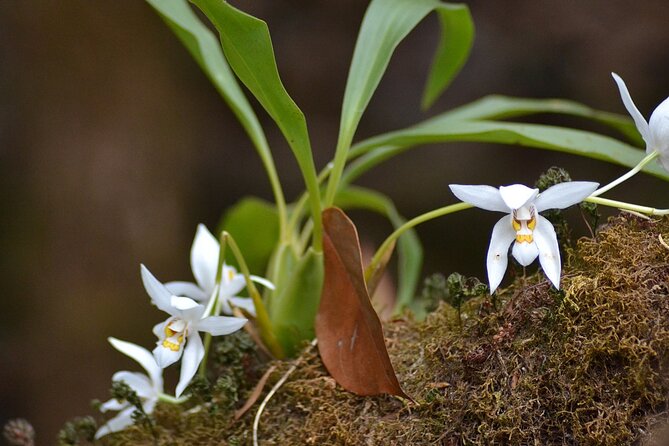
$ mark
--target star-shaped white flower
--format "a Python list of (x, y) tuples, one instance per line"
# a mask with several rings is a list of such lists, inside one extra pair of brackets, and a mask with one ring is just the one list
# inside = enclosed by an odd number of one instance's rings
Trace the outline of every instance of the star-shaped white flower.
[[(114, 348), (138, 362), (146, 371), (148, 375), (136, 372), (120, 371), (113, 375), (112, 381), (126, 383), (138, 396), (142, 402), (142, 408), (146, 414), (151, 414), (163, 390), (162, 370), (157, 364), (151, 352), (137, 345), (110, 337), (109, 341)], [(94, 439), (98, 439), (110, 433), (121, 431), (133, 423), (132, 415), (136, 408), (127, 402), (120, 402), (114, 398), (100, 405), (100, 411), (119, 411), (117, 415), (111, 419), (96, 432)]]
[[(213, 297), (216, 286), (216, 275), (219, 257), (220, 244), (204, 225), (200, 224), (197, 229), (191, 250), (191, 268), (197, 283), (178, 281), (166, 283), (167, 288), (176, 295), (185, 296), (203, 302)], [(231, 305), (242, 308), (250, 314), (255, 316), (255, 309), (252, 299), (247, 297), (238, 297), (237, 294), (246, 287), (245, 277), (234, 268), (223, 263), (222, 268), (221, 282), (219, 286), (219, 297), (223, 314), (232, 314)], [(261, 277), (250, 275), (251, 280), (271, 289), (274, 289), (273, 283)]]
[(555, 185), (540, 194), (538, 189), (534, 189), (518, 184), (497, 188), (483, 185), (453, 185), (449, 186), (456, 197), (479, 208), (492, 211), (509, 213), (497, 222), (493, 229), (487, 257), (487, 269), (491, 294), (495, 291), (501, 282), (507, 267), (509, 246), (513, 243), (512, 255), (522, 266), (527, 266), (538, 257), (545, 273), (555, 287), (559, 288), (561, 268), (560, 253), (556, 233), (551, 223), (538, 213), (548, 209), (562, 209), (580, 202), (597, 189), (598, 184), (591, 182), (567, 182)]
[(659, 160), (663, 167), (669, 171), (669, 98), (667, 98), (657, 106), (650, 116), (650, 120), (646, 121), (635, 105), (622, 78), (615, 73), (611, 73), (618, 86), (622, 100), (628, 112), (633, 119), (639, 132), (646, 144), (646, 151), (648, 155), (657, 150), (659, 156)]
[(141, 270), (142, 279), (147, 292), (156, 306), (170, 315), (167, 320), (156, 325), (153, 330), (154, 334), (158, 337), (157, 345), (153, 352), (157, 364), (162, 368), (167, 367), (182, 358), (181, 372), (175, 395), (179, 397), (191, 381), (204, 355), (204, 348), (199, 332), (207, 332), (215, 336), (230, 334), (242, 328), (248, 320), (244, 318), (217, 316), (211, 316), (205, 317), (205, 306), (187, 297), (176, 296), (154, 277), (143, 264)]

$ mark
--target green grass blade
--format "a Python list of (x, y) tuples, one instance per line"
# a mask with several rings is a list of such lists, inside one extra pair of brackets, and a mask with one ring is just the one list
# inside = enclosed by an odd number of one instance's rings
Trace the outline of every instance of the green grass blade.
[[(333, 168), (326, 192), (326, 204), (331, 203), (335, 195), (351, 143), (360, 120), (383, 76), (396, 47), (416, 26), (428, 14), (437, 8), (444, 31), (432, 68), (427, 87), (425, 103), (432, 102), (447, 85), (463, 64), (469, 52), (473, 30), (466, 6), (444, 4), (437, 0), (372, 0), (367, 10), (361, 26), (349, 72), (343, 101), (340, 127)], [(459, 23), (467, 19), (470, 23)]]
[[(393, 132), (366, 140), (352, 149), (351, 156), (367, 155), (358, 161), (363, 167), (356, 166), (355, 175), (348, 175), (347, 181), (352, 181), (358, 175), (389, 158), (421, 144), (448, 142), (481, 142), (507, 144), (563, 152), (605, 161), (633, 168), (645, 155), (643, 151), (616, 139), (585, 131), (545, 125), (488, 121), (472, 121), (444, 120), (429, 122), (403, 130)], [(644, 168), (644, 172), (669, 181), (669, 173), (656, 164), (650, 164)]]
[(283, 85), (278, 72), (270, 35), (266, 23), (233, 7), (222, 0), (193, 0), (194, 4), (200, 8), (218, 30), (224, 53), (228, 62), (238, 77), (251, 92), (276, 123), (290, 146), (297, 160), (309, 193), (314, 223), (314, 247), (320, 251), (321, 233), (320, 197), (305, 116), (289, 95)]
[[(394, 311), (399, 312), (408, 306), (415, 296), (416, 288), (420, 279), (423, 259), (423, 249), (415, 230), (411, 229), (404, 233), (398, 240), (397, 248), (398, 256), (397, 303)], [(391, 199), (376, 191), (359, 187), (350, 186), (340, 189), (335, 200), (337, 205), (343, 208), (359, 208), (385, 215), (396, 230), (405, 223), (406, 219), (400, 215)]]
[(254, 112), (224, 57), (219, 43), (215, 36), (197, 17), (186, 0), (146, 0), (149, 5), (153, 7), (187, 49), (239, 120), (254, 144), (268, 174), (274, 193), (280, 215), (285, 219), (285, 201), (273, 160), (264, 132)]
[(473, 21), (467, 6), (463, 4), (443, 4), (438, 6), (436, 10), (438, 14), (441, 27), (441, 38), (429, 74), (422, 100), (422, 109), (428, 109), (448, 86), (467, 60), (473, 43), (475, 30)]
[(467, 120), (497, 120), (520, 117), (535, 114), (545, 113), (570, 115), (589, 119), (611, 127), (619, 132), (635, 145), (643, 147), (644, 143), (633, 121), (627, 116), (597, 110), (577, 102), (560, 99), (547, 99), (519, 98), (497, 95), (490, 95), (438, 115), (425, 122), (434, 123), (448, 119)]

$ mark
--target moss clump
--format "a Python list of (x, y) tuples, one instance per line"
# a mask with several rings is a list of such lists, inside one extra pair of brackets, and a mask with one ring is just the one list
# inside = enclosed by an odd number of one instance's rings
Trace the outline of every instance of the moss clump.
[[(463, 445), (474, 444), (535, 445), (656, 445), (664, 433), (669, 385), (669, 251), (658, 241), (658, 234), (669, 234), (669, 220), (653, 222), (623, 215), (610, 221), (598, 234), (597, 239), (583, 239), (567, 253), (560, 292), (552, 290), (542, 274), (519, 279), (499, 295), (496, 306), (487, 298), (474, 298), (461, 308), (463, 318), (444, 301), (423, 323), (404, 318), (386, 324), (387, 345), (401, 383), (418, 404), (411, 404), (393, 397), (358, 397), (341, 390), (324, 370), (315, 351), (303, 356), (301, 365), (270, 402), (262, 418), (259, 435), (262, 445)], [(249, 445), (254, 409), (235, 423), (227, 406), (214, 413), (201, 406), (197, 408), (160, 405), (154, 419), (160, 445)], [(107, 438), (105, 444), (153, 444), (153, 438), (145, 429), (135, 428)], [(255, 381), (239, 384), (240, 406)], [(270, 381), (276, 381), (288, 364), (281, 364)]]

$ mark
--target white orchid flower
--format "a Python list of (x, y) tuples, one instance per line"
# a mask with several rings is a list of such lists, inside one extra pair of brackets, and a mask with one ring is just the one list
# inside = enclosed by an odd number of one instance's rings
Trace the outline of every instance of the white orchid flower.
[(669, 171), (669, 97), (660, 103), (652, 113), (649, 121), (646, 121), (635, 105), (622, 78), (615, 73), (611, 73), (618, 86), (622, 100), (628, 112), (633, 119), (639, 132), (646, 144), (646, 153), (650, 154), (655, 151), (658, 152), (660, 162), (665, 169)]
[[(138, 396), (142, 402), (142, 408), (146, 414), (151, 414), (163, 390), (162, 370), (156, 362), (153, 355), (146, 349), (137, 345), (110, 337), (108, 340), (115, 349), (138, 362), (146, 371), (148, 375), (136, 372), (120, 371), (113, 375), (112, 381), (126, 383)], [(104, 412), (109, 411), (119, 411), (117, 415), (111, 419), (96, 432), (94, 439), (98, 439), (110, 433), (121, 431), (133, 423), (132, 415), (136, 408), (127, 402), (120, 402), (114, 398), (100, 405), (100, 410)]]
[(512, 255), (523, 266), (529, 265), (538, 257), (545, 273), (555, 287), (559, 288), (561, 268), (560, 253), (556, 233), (551, 223), (538, 213), (548, 209), (563, 209), (580, 202), (597, 189), (598, 184), (593, 182), (575, 182), (558, 183), (540, 194), (538, 189), (534, 189), (518, 184), (497, 188), (483, 185), (449, 185), (451, 190), (458, 199), (485, 210), (509, 213), (497, 222), (493, 229), (487, 257), (487, 268), (491, 295), (495, 291), (501, 282), (508, 264), (508, 248), (513, 243)]
[[(214, 297), (216, 286), (216, 275), (219, 258), (220, 244), (204, 225), (200, 224), (197, 229), (195, 238), (191, 250), (191, 268), (197, 283), (179, 281), (166, 283), (167, 288), (176, 295), (185, 296), (203, 302)], [(255, 317), (255, 309), (252, 299), (248, 297), (238, 297), (237, 294), (246, 287), (244, 275), (239, 273), (235, 268), (224, 263), (222, 267), (221, 281), (218, 293), (223, 313), (232, 314), (231, 306), (240, 307)], [(269, 280), (251, 274), (251, 280), (273, 290), (274, 286)]]
[(157, 363), (161, 368), (165, 368), (182, 358), (181, 372), (175, 395), (178, 399), (194, 376), (199, 365), (203, 358), (205, 350), (199, 332), (208, 332), (214, 336), (225, 335), (236, 331), (243, 327), (247, 320), (243, 318), (220, 316), (212, 316), (204, 317), (206, 307), (187, 297), (176, 296), (164, 285), (155, 278), (143, 264), (141, 270), (142, 279), (147, 292), (156, 306), (170, 315), (168, 319), (154, 327), (153, 332), (159, 339), (153, 353)]

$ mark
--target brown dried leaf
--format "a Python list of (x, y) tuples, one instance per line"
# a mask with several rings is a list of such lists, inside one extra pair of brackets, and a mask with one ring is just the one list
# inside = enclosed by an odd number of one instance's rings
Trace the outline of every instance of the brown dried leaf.
[(364, 278), (359, 241), (355, 227), (351, 220), (339, 208), (328, 208), (323, 213), (324, 236), (323, 237), (325, 272), (322, 296), (316, 320), (316, 330), (319, 351), (324, 364), (332, 377), (344, 388), (359, 395), (375, 395), (385, 393), (409, 398), (402, 390), (395, 374), (386, 349), (381, 323), (371, 304)]

